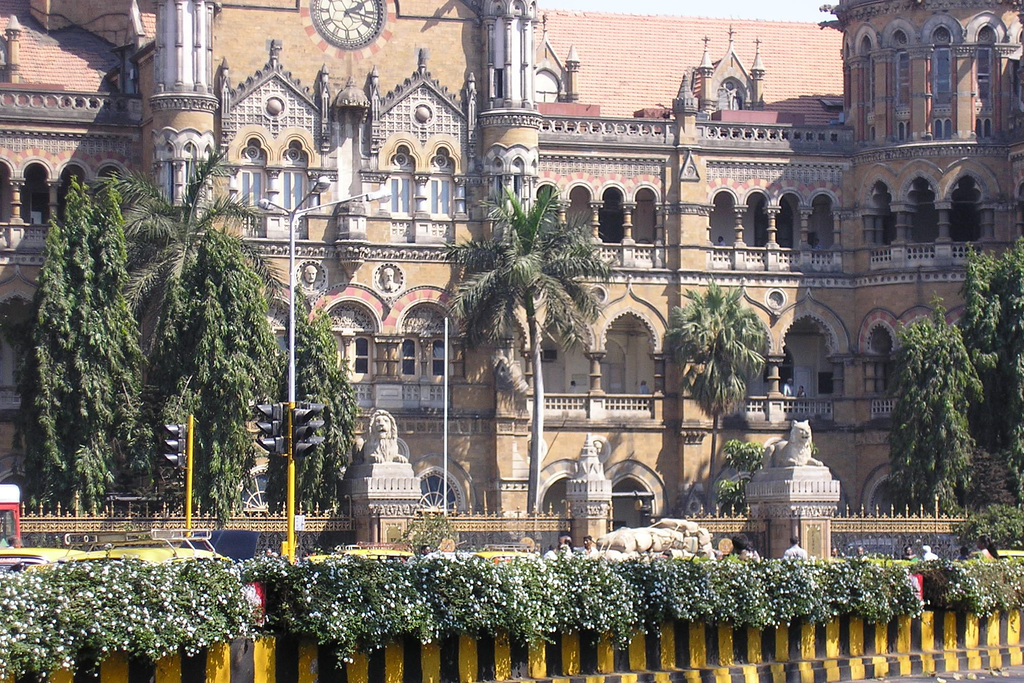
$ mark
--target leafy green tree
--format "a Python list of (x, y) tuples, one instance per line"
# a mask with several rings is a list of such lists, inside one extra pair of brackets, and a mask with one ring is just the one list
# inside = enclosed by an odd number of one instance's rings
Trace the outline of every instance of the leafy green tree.
[(153, 384), (163, 389), (164, 422), (180, 422), (189, 411), (196, 415), (194, 494), (204, 509), (214, 511), (220, 520), (225, 520), (240, 503), (243, 483), (253, 464), (256, 446), (247, 424), (253, 420), (253, 400), (270, 396), (279, 384), (277, 345), (267, 319), (268, 305), (263, 281), (253, 269), (237, 238), (214, 228), (197, 237), (194, 259), (189, 261), (169, 290), (154, 350), (151, 374)]
[[(303, 296), (297, 296), (296, 301), (299, 308), (296, 317), (296, 400), (323, 403), (325, 407), (322, 415), (325, 425), (316, 433), (326, 440), (296, 464), (296, 493), (298, 506), (305, 509), (333, 510), (339, 504), (337, 487), (341, 468), (347, 464), (354, 440), (355, 424), (359, 411), (348, 375), (347, 365), (339, 364), (336, 338), (332, 331), (329, 317), (320, 309), (311, 316)], [(268, 472), (267, 494), (272, 506), (279, 507), (284, 503), (286, 488), (286, 458), (272, 456)], [(287, 373), (284, 367), (278, 395), (287, 395)]]
[(92, 200), (83, 186), (73, 179), (63, 224), (53, 223), (49, 228), (35, 301), (35, 319), (31, 334), (31, 345), (20, 375), (21, 408), (19, 424), (25, 447), (26, 478), (32, 498), (45, 504), (72, 505), (76, 495), (87, 510), (100, 505), (119, 471), (140, 466), (135, 445), (139, 404), (141, 354), (138, 345), (138, 330), (122, 291), (127, 279), (125, 238), (117, 193), (103, 187)]
[(765, 447), (760, 444), (733, 439), (725, 442), (723, 446), (723, 452), (726, 465), (733, 468), (737, 474), (736, 479), (723, 479), (717, 482), (717, 499), (722, 510), (730, 514), (741, 513), (746, 506), (745, 489), (753, 474), (762, 467)]
[(665, 346), (679, 368), (681, 391), (694, 400), (704, 413), (712, 417), (712, 437), (707, 492), (717, 473), (716, 454), (720, 419), (746, 397), (749, 379), (763, 370), (767, 338), (764, 327), (753, 310), (744, 304), (741, 289), (725, 290), (711, 281), (703, 293), (691, 289), (684, 294), (689, 301), (685, 308), (675, 306), (670, 313), (669, 327), (665, 339)]
[[(144, 331), (158, 329), (160, 317), (165, 314), (170, 291), (197, 255), (202, 236), (209, 230), (236, 230), (246, 222), (257, 218), (254, 209), (227, 196), (212, 191), (215, 181), (227, 175), (222, 156), (212, 155), (194, 163), (182, 195), (176, 203), (150, 176), (140, 173), (113, 178), (108, 182), (123, 196), (125, 203), (126, 233), (129, 244), (129, 263), (130, 279), (125, 290), (137, 316), (145, 325)], [(251, 267), (260, 275), (270, 295), (279, 293), (280, 286), (269, 263), (257, 248), (236, 236), (237, 245)]]
[(891, 473), (890, 490), (894, 500), (900, 500), (914, 509), (931, 509), (937, 495), (941, 507), (948, 512), (962, 505), (969, 478), (970, 455), (974, 447), (967, 416), (968, 404), (980, 398), (982, 389), (959, 329), (946, 323), (943, 308), (936, 303), (932, 317), (912, 324), (899, 332), (900, 349), (896, 355), (893, 394), (896, 398), (889, 435)]
[(1024, 547), (1024, 510), (1012, 505), (994, 505), (985, 509), (970, 513), (965, 521), (956, 527), (955, 532), (963, 544), (967, 545), (971, 550), (980, 536), (987, 535), (995, 542), (998, 548), (1019, 548)]
[(567, 348), (580, 347), (583, 343), (591, 322), (597, 318), (599, 306), (592, 284), (607, 280), (610, 270), (593, 240), (588, 227), (582, 224), (564, 224), (558, 219), (557, 193), (542, 193), (527, 207), (508, 189), (500, 202), (491, 209), (495, 237), (448, 245), (446, 259), (461, 270), (461, 277), (454, 289), (452, 309), (462, 321), (469, 345), (495, 344), (514, 337), (519, 314), (525, 318), (528, 333), (523, 346), (532, 359), (534, 390), (528, 505), (530, 512), (539, 510), (539, 481), (544, 423), (544, 384), (541, 343), (545, 334)]
[(964, 287), (965, 311), (962, 319), (963, 337), (983, 386), (983, 401), (976, 401), (970, 414), (972, 433), (980, 448), (1004, 460), (1012, 473), (1013, 491), (1019, 501), (1024, 491), (1024, 366), (1019, 359), (1024, 358), (1024, 243), (1018, 241), (1012, 248), (997, 256), (973, 252), (968, 262)]

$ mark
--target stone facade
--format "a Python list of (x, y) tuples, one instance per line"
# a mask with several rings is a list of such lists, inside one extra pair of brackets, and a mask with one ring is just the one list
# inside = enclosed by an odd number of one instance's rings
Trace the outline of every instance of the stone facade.
[[(9, 321), (27, 315), (48, 220), (59, 215), (70, 174), (88, 178), (129, 170), (151, 171), (169, 193), (180, 194), (191, 158), (223, 151), (234, 174), (223, 190), (253, 204), (263, 196), (291, 209), (318, 176), (331, 180), (322, 204), (388, 187), (393, 197), (386, 202), (352, 202), (309, 215), (299, 227), (296, 261), (305, 294), (334, 321), (342, 362), (349, 364), (361, 407), (387, 407), (399, 424), (400, 446), (427, 492), (464, 510), (525, 509), (531, 378), (539, 369), (546, 374), (546, 453), (541, 480), (546, 509), (575, 509), (637, 527), (649, 517), (691, 512), (707, 502), (709, 472), (710, 419), (677, 392), (678, 378), (662, 347), (670, 309), (711, 280), (740, 288), (768, 331), (768, 368), (724, 427), (724, 437), (764, 441), (794, 419), (811, 420), (821, 456), (841, 485), (839, 505), (886, 505), (888, 376), (900, 326), (928, 314), (935, 296), (956, 320), (967, 249), (998, 250), (1021, 236), (1023, 165), (1019, 3), (937, 0), (913, 2), (841, 0), (828, 27), (546, 11), (531, 1), (333, 0), (125, 0), (111, 3), (1, 0), (4, 83), (0, 83), (0, 302)], [(485, 202), (501, 186), (528, 198), (547, 186), (559, 190), (567, 218), (589, 222), (615, 274), (601, 289), (602, 311), (585, 348), (568, 351), (546, 343), (542, 369), (528, 367), (518, 338), (502, 349), (465, 349), (456, 333), (450, 352), (450, 492), (440, 491), (444, 357), (443, 322), (451, 271), (442, 258), (445, 243), (489, 234)], [(17, 452), (12, 445), (13, 349), (1, 347), (0, 364), (0, 479), (17, 480)], [(286, 267), (288, 222), (270, 214), (245, 234)], [(581, 451), (595, 446), (611, 493), (589, 502), (577, 478)], [(668, 58), (631, 60), (613, 47), (631, 42)], [(670, 71), (671, 93), (650, 85)], [(281, 330), (282, 307), (270, 319)]]

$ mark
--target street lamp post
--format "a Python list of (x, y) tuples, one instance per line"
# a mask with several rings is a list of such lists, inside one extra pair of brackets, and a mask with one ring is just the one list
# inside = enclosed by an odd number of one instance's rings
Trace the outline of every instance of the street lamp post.
[(295, 294), (296, 284), (295, 261), (295, 242), (298, 225), (301, 218), (315, 211), (361, 199), (366, 199), (371, 201), (384, 200), (390, 197), (390, 192), (385, 188), (352, 196), (311, 207), (301, 208), (304, 203), (315, 194), (320, 194), (331, 186), (331, 180), (325, 177), (320, 177), (292, 210), (288, 209), (265, 198), (261, 199), (257, 205), (265, 211), (276, 210), (287, 214), (289, 218), (289, 268), (288, 369), (286, 435), (287, 455), (287, 536), (281, 553), (294, 563), (296, 557), (295, 526), (295, 468), (293, 426), (293, 415), (296, 404), (296, 354), (295, 331)]

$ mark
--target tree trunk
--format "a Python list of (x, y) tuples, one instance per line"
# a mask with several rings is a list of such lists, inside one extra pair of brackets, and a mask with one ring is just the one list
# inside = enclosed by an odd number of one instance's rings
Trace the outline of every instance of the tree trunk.
[(715, 499), (713, 489), (715, 480), (716, 468), (716, 455), (719, 420), (719, 416), (714, 413), (713, 418), (711, 441), (711, 449), (709, 461), (709, 470), (706, 497), (709, 512)]
[(542, 449), (544, 429), (544, 388), (541, 357), (541, 342), (537, 322), (534, 318), (529, 318), (528, 323), (528, 333), (530, 337), (530, 354), (533, 366), (533, 395), (534, 393), (530, 453), (530, 468), (528, 488), (528, 512), (537, 513), (541, 511), (540, 489), (539, 489), (543, 455)]

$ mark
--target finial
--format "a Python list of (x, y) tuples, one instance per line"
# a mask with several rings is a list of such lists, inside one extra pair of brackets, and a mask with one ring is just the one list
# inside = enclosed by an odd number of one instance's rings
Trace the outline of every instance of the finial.
[(762, 61), (760, 51), (760, 47), (762, 42), (759, 38), (755, 40), (756, 49), (754, 61), (752, 65), (752, 71), (757, 71), (764, 72), (764, 66)]
[(271, 65), (276, 67), (279, 63), (279, 57), (282, 47), (281, 41), (275, 39), (271, 41), (269, 49), (270, 63)]
[(732, 44), (734, 39), (734, 35), (735, 33), (733, 28), (731, 24), (729, 27), (728, 33), (729, 39), (730, 44)]
[(420, 48), (418, 52), (418, 71), (421, 75), (426, 73), (427, 67), (427, 62), (429, 55), (429, 51), (425, 48)]
[(710, 38), (706, 35), (703, 39), (704, 45), (704, 50), (701, 63), (699, 67), (701, 69), (709, 72), (713, 70), (713, 65), (709, 53), (709, 46)]

